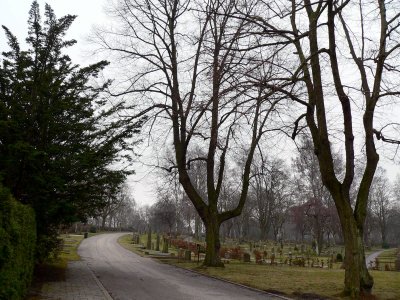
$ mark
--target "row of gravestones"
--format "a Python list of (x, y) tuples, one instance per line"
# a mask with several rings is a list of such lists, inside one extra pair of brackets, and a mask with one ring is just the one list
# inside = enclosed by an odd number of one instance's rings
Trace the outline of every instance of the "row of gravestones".
[[(267, 245), (260, 242), (250, 242), (249, 245), (250, 252), (254, 251), (252, 250), (255, 249), (267, 250)], [(304, 244), (300, 244), (300, 250), (299, 247), (296, 245), (292, 248), (292, 246), (288, 245), (288, 249), (291, 253), (292, 249), (294, 252), (299, 252), (303, 254), (304, 253), (308, 250)], [(283, 251), (282, 247), (277, 247), (278, 251)], [(274, 248), (275, 247), (271, 248), (274, 249)]]
[[(312, 259), (306, 259), (302, 257), (298, 258), (294, 258), (290, 257), (286, 258), (282, 261), (281, 259), (281, 264), (292, 266), (293, 265), (305, 267), (307, 265), (308, 267), (312, 267), (323, 268), (326, 266), (331, 269), (332, 267), (333, 269), (333, 261), (330, 259), (327, 260), (326, 264), (324, 260), (320, 260), (317, 258), (316, 260)], [(244, 253), (242, 257), (242, 261), (247, 263), (251, 263), (251, 258), (249, 253)], [(275, 256), (273, 253), (270, 258), (270, 264), (273, 265), (279, 264), (275, 261)], [(261, 261), (257, 263), (262, 263), (262, 261)], [(264, 263), (268, 263), (265, 260)]]
[[(306, 244), (302, 244), (299, 246), (295, 243), (293, 247), (289, 244), (287, 248), (289, 252), (291, 252), (310, 255), (314, 254), (315, 255), (316, 254), (315, 249), (310, 248), (305, 245)], [(260, 250), (262, 251), (267, 249), (267, 245), (261, 242), (249, 242), (249, 250), (251, 254), (255, 248), (255, 250)], [(332, 254), (333, 250), (329, 249), (329, 247), (326, 247), (323, 252), (329, 256)], [(283, 252), (283, 247), (278, 245), (277, 250), (278, 254)], [(274, 246), (272, 251), (273, 253), (275, 247)]]
[[(400, 271), (400, 250), (396, 257), (394, 264), (394, 270), (393, 268), (391, 264), (392, 263), (385, 263), (384, 266), (384, 270), (387, 271)], [(381, 262), (380, 262), (379, 258), (375, 258), (375, 265), (371, 260), (370, 265), (371, 263), (370, 267), (376, 269), (376, 270), (380, 270), (380, 266)]]
[(189, 250), (183, 249), (179, 248), (181, 249), (178, 249), (178, 259), (182, 259), (187, 261), (191, 261), (191, 256), (192, 252)]
[[(147, 244), (145, 248), (148, 250), (151, 250), (160, 251), (160, 236), (157, 232), (156, 240), (156, 243), (152, 242), (151, 235), (151, 231), (149, 231), (147, 237)], [(190, 250), (180, 249), (178, 249), (178, 257), (179, 259), (183, 259), (187, 261), (191, 261), (191, 254), (192, 254)], [(162, 249), (161, 253), (168, 253), (169, 243), (169, 239), (165, 237), (163, 237)], [(136, 233), (133, 233), (132, 238), (132, 242), (135, 244), (140, 244), (140, 235)]]
[[(157, 232), (156, 238), (156, 240), (155, 244), (152, 240), (151, 235), (151, 230), (148, 231), (147, 240), (146, 247), (145, 247), (147, 250), (151, 250), (160, 251), (160, 236)], [(161, 252), (164, 253), (168, 253), (169, 251), (169, 239), (163, 235), (162, 240), (162, 248)], [(135, 244), (140, 244), (140, 235), (136, 233), (133, 233), (132, 238), (132, 243)]]

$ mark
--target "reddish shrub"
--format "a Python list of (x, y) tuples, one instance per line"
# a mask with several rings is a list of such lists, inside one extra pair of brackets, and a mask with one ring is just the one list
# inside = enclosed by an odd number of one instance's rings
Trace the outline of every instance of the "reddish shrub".
[(261, 263), (262, 261), (262, 255), (260, 251), (256, 250), (253, 251), (253, 252), (255, 256), (256, 263)]
[(236, 248), (231, 248), (230, 251), (230, 256), (232, 259), (236, 259), (240, 260), (242, 258), (243, 252), (241, 248), (239, 247), (234, 247)]

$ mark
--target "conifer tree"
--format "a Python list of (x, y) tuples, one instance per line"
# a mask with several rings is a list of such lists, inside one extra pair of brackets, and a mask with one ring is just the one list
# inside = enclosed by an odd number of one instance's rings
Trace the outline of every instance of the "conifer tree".
[(124, 109), (123, 105), (110, 105), (104, 93), (110, 82), (100, 85), (94, 84), (94, 80), (108, 63), (103, 61), (84, 67), (72, 63), (70, 57), (65, 54), (65, 49), (74, 45), (76, 40), (65, 40), (65, 35), (76, 16), (67, 15), (58, 19), (49, 5), (45, 5), (45, 19), (42, 23), (38, 3), (33, 1), (29, 14), (28, 51), (22, 51), (17, 39), (7, 27), (3, 26), (11, 50), (3, 53), (3, 59), (0, 68), (0, 179), (4, 185), (10, 189), (16, 199), (33, 207), (36, 213), (38, 238), (38, 258), (45, 257), (55, 245), (52, 241), (60, 224), (67, 224), (79, 220), (83, 221), (104, 204), (105, 194), (116, 191), (130, 171), (115, 167), (117, 161), (122, 157), (118, 155), (129, 153), (133, 145), (132, 138), (140, 129), (141, 121), (133, 123), (128, 119), (121, 120), (115, 116), (120, 110)]

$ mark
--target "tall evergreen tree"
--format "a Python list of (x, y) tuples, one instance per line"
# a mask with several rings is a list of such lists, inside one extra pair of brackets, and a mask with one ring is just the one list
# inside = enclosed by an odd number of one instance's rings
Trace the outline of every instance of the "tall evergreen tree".
[(34, 1), (29, 14), (28, 51), (22, 51), (16, 37), (3, 25), (11, 50), (3, 53), (3, 58), (0, 70), (0, 179), (12, 192), (15, 198), (24, 203), (30, 204), (36, 211), (38, 239), (38, 257), (44, 257), (54, 246), (51, 242), (59, 225), (85, 219), (105, 203), (105, 191), (116, 190), (130, 171), (115, 167), (116, 163), (132, 146), (131, 138), (139, 131), (141, 122), (132, 123), (115, 117), (118, 112), (125, 107), (121, 105), (110, 105), (103, 93), (110, 82), (98, 86), (93, 83), (98, 74), (108, 63), (103, 61), (84, 67), (72, 63), (68, 55), (64, 54), (65, 49), (75, 44), (76, 40), (65, 40), (65, 34), (76, 16), (68, 15), (58, 19), (49, 5), (45, 5), (45, 22), (41, 21), (38, 2)]

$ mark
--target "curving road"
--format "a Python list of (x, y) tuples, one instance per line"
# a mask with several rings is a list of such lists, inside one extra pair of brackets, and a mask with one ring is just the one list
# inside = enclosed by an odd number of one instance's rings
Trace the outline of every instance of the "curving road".
[(87, 262), (89, 267), (93, 272), (114, 300), (149, 299), (177, 300), (182, 299), (186, 300), (193, 299), (221, 299), (235, 299), (239, 300), (254, 299), (283, 299), (281, 297), (259, 291), (249, 289), (201, 275), (161, 263), (148, 258), (141, 257), (123, 248), (117, 243), (117, 239), (127, 233), (115, 233), (98, 235), (84, 240), (80, 246), (78, 252), (82, 259)]
[(370, 268), (372, 265), (372, 268), (374, 268), (376, 264), (376, 262), (375, 261), (378, 256), (386, 250), (380, 250), (378, 251), (373, 253), (366, 257), (366, 264), (367, 268)]

